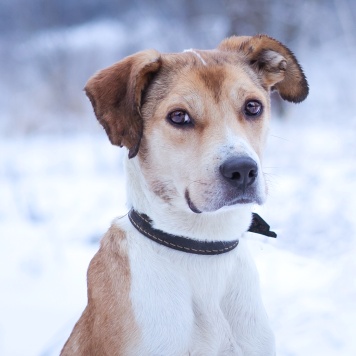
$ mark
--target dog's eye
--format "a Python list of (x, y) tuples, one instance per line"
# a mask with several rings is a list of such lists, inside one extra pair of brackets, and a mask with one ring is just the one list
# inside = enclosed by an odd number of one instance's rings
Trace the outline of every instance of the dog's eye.
[(246, 102), (244, 109), (244, 112), (246, 116), (254, 117), (258, 116), (262, 113), (262, 109), (263, 109), (262, 105), (259, 101), (253, 100)]
[(167, 119), (172, 123), (176, 125), (182, 125), (191, 124), (192, 122), (190, 117), (187, 112), (186, 112), (182, 110), (176, 110), (178, 111), (174, 111), (169, 114), (168, 113)]

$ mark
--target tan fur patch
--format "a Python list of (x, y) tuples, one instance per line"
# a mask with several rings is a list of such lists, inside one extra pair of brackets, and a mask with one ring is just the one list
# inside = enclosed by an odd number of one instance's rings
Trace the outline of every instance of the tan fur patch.
[(177, 194), (174, 188), (170, 182), (157, 181), (153, 181), (152, 186), (153, 192), (158, 196), (164, 201), (168, 203), (174, 198)]
[(92, 77), (85, 86), (85, 91), (93, 106), (97, 118), (104, 128), (112, 144), (120, 146), (124, 146), (128, 148), (130, 157), (134, 157), (138, 151), (143, 128), (142, 119), (140, 113), (142, 93), (148, 84), (153, 73), (157, 72), (161, 65), (160, 55), (157, 51), (151, 50), (147, 50), (128, 57), (121, 61), (101, 71)]
[(62, 356), (73, 355), (83, 356), (106, 355), (123, 355), (128, 350), (132, 350), (133, 346), (138, 342), (140, 333), (136, 325), (129, 295), (130, 291), (130, 273), (127, 252), (127, 245), (125, 233), (117, 227), (112, 226), (102, 240), (100, 249), (91, 261), (88, 271), (88, 304), (61, 353)]
[(261, 79), (266, 81), (266, 85), (274, 85), (283, 99), (297, 103), (303, 101), (307, 96), (309, 92), (308, 84), (301, 68), (293, 53), (280, 42), (266, 35), (252, 36), (254, 37), (243, 36), (239, 37), (233, 36), (222, 41), (218, 48), (223, 51), (228, 51), (232, 53), (238, 52), (244, 54), (247, 60), (255, 69), (261, 75)]
[(221, 89), (225, 80), (226, 73), (223, 66), (215, 66), (213, 67), (208, 67), (204, 68), (199, 71), (199, 76), (208, 90), (213, 93), (213, 96), (216, 102), (220, 101), (221, 95)]

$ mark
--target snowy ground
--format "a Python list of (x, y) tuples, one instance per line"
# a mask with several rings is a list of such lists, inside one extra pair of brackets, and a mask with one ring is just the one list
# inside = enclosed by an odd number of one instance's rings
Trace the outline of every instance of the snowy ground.
[[(85, 305), (86, 299), (85, 275), (88, 262), (98, 247), (98, 240), (108, 227), (112, 218), (125, 212), (125, 193), (120, 150), (111, 146), (103, 134), (89, 136), (53, 137), (1, 140), (0, 161), (0, 234), (1, 238), (0, 261), (0, 282), (2, 287), (0, 297), (0, 354), (8, 356), (56, 355)], [(275, 121), (272, 127), (265, 161), (266, 171), (270, 173), (270, 198), (265, 207), (258, 209), (279, 235), (277, 240), (266, 239), (250, 234), (251, 247), (261, 274), (264, 299), (277, 336), (279, 355), (313, 356), (318, 355), (355, 355), (356, 310), (353, 303), (356, 297), (355, 272), (356, 192), (355, 141), (350, 127), (342, 128), (338, 125), (296, 125), (294, 121), (280, 122)]]
[(98, 141), (93, 137), (76, 137), (63, 139), (49, 138), (1, 141), (0, 204), (0, 231), (1, 241), (0, 258), (1, 264), (0, 279), (2, 287), (0, 297), (0, 355), (46, 355), (56, 345), (57, 336), (62, 344), (62, 330), (66, 333), (83, 308), (86, 293), (85, 276), (88, 263), (97, 248), (97, 244), (101, 235), (109, 225), (110, 219), (124, 211), (123, 202), (125, 198), (119, 161), (120, 152), (106, 143), (102, 136)]

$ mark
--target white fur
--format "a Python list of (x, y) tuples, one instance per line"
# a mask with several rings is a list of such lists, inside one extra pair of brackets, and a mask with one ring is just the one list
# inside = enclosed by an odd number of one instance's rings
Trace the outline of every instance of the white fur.
[[(179, 252), (160, 245), (141, 235), (131, 224), (128, 219), (124, 218), (116, 221), (120, 228), (125, 230), (127, 235), (131, 277), (131, 298), (133, 311), (141, 332), (141, 341), (131, 355), (239, 355), (243, 356), (254, 355), (266, 356), (275, 355), (274, 338), (260, 297), (259, 282), (255, 266), (249, 255), (242, 237), (236, 249), (228, 253), (215, 256), (203, 256)], [(249, 226), (251, 219), (251, 206), (236, 206), (223, 208), (211, 213), (197, 214), (187, 211), (171, 209), (147, 189), (146, 183), (140, 168), (138, 158), (126, 162), (129, 204), (139, 211), (148, 214), (154, 221), (156, 227), (168, 232), (202, 240), (230, 240), (242, 236)]]
[(190, 52), (196, 55), (200, 60), (204, 66), (207, 66), (207, 63), (206, 62), (199, 53), (192, 49), (188, 49), (183, 51), (185, 52), (183, 53)]

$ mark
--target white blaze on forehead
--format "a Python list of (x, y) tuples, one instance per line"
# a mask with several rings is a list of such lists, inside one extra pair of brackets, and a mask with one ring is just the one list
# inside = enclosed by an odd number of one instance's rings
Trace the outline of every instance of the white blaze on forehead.
[(191, 49), (188, 49), (183, 51), (185, 54), (186, 52), (190, 52), (196, 55), (200, 60), (203, 64), (205, 67), (207, 64), (200, 54), (195, 51), (196, 50)]

